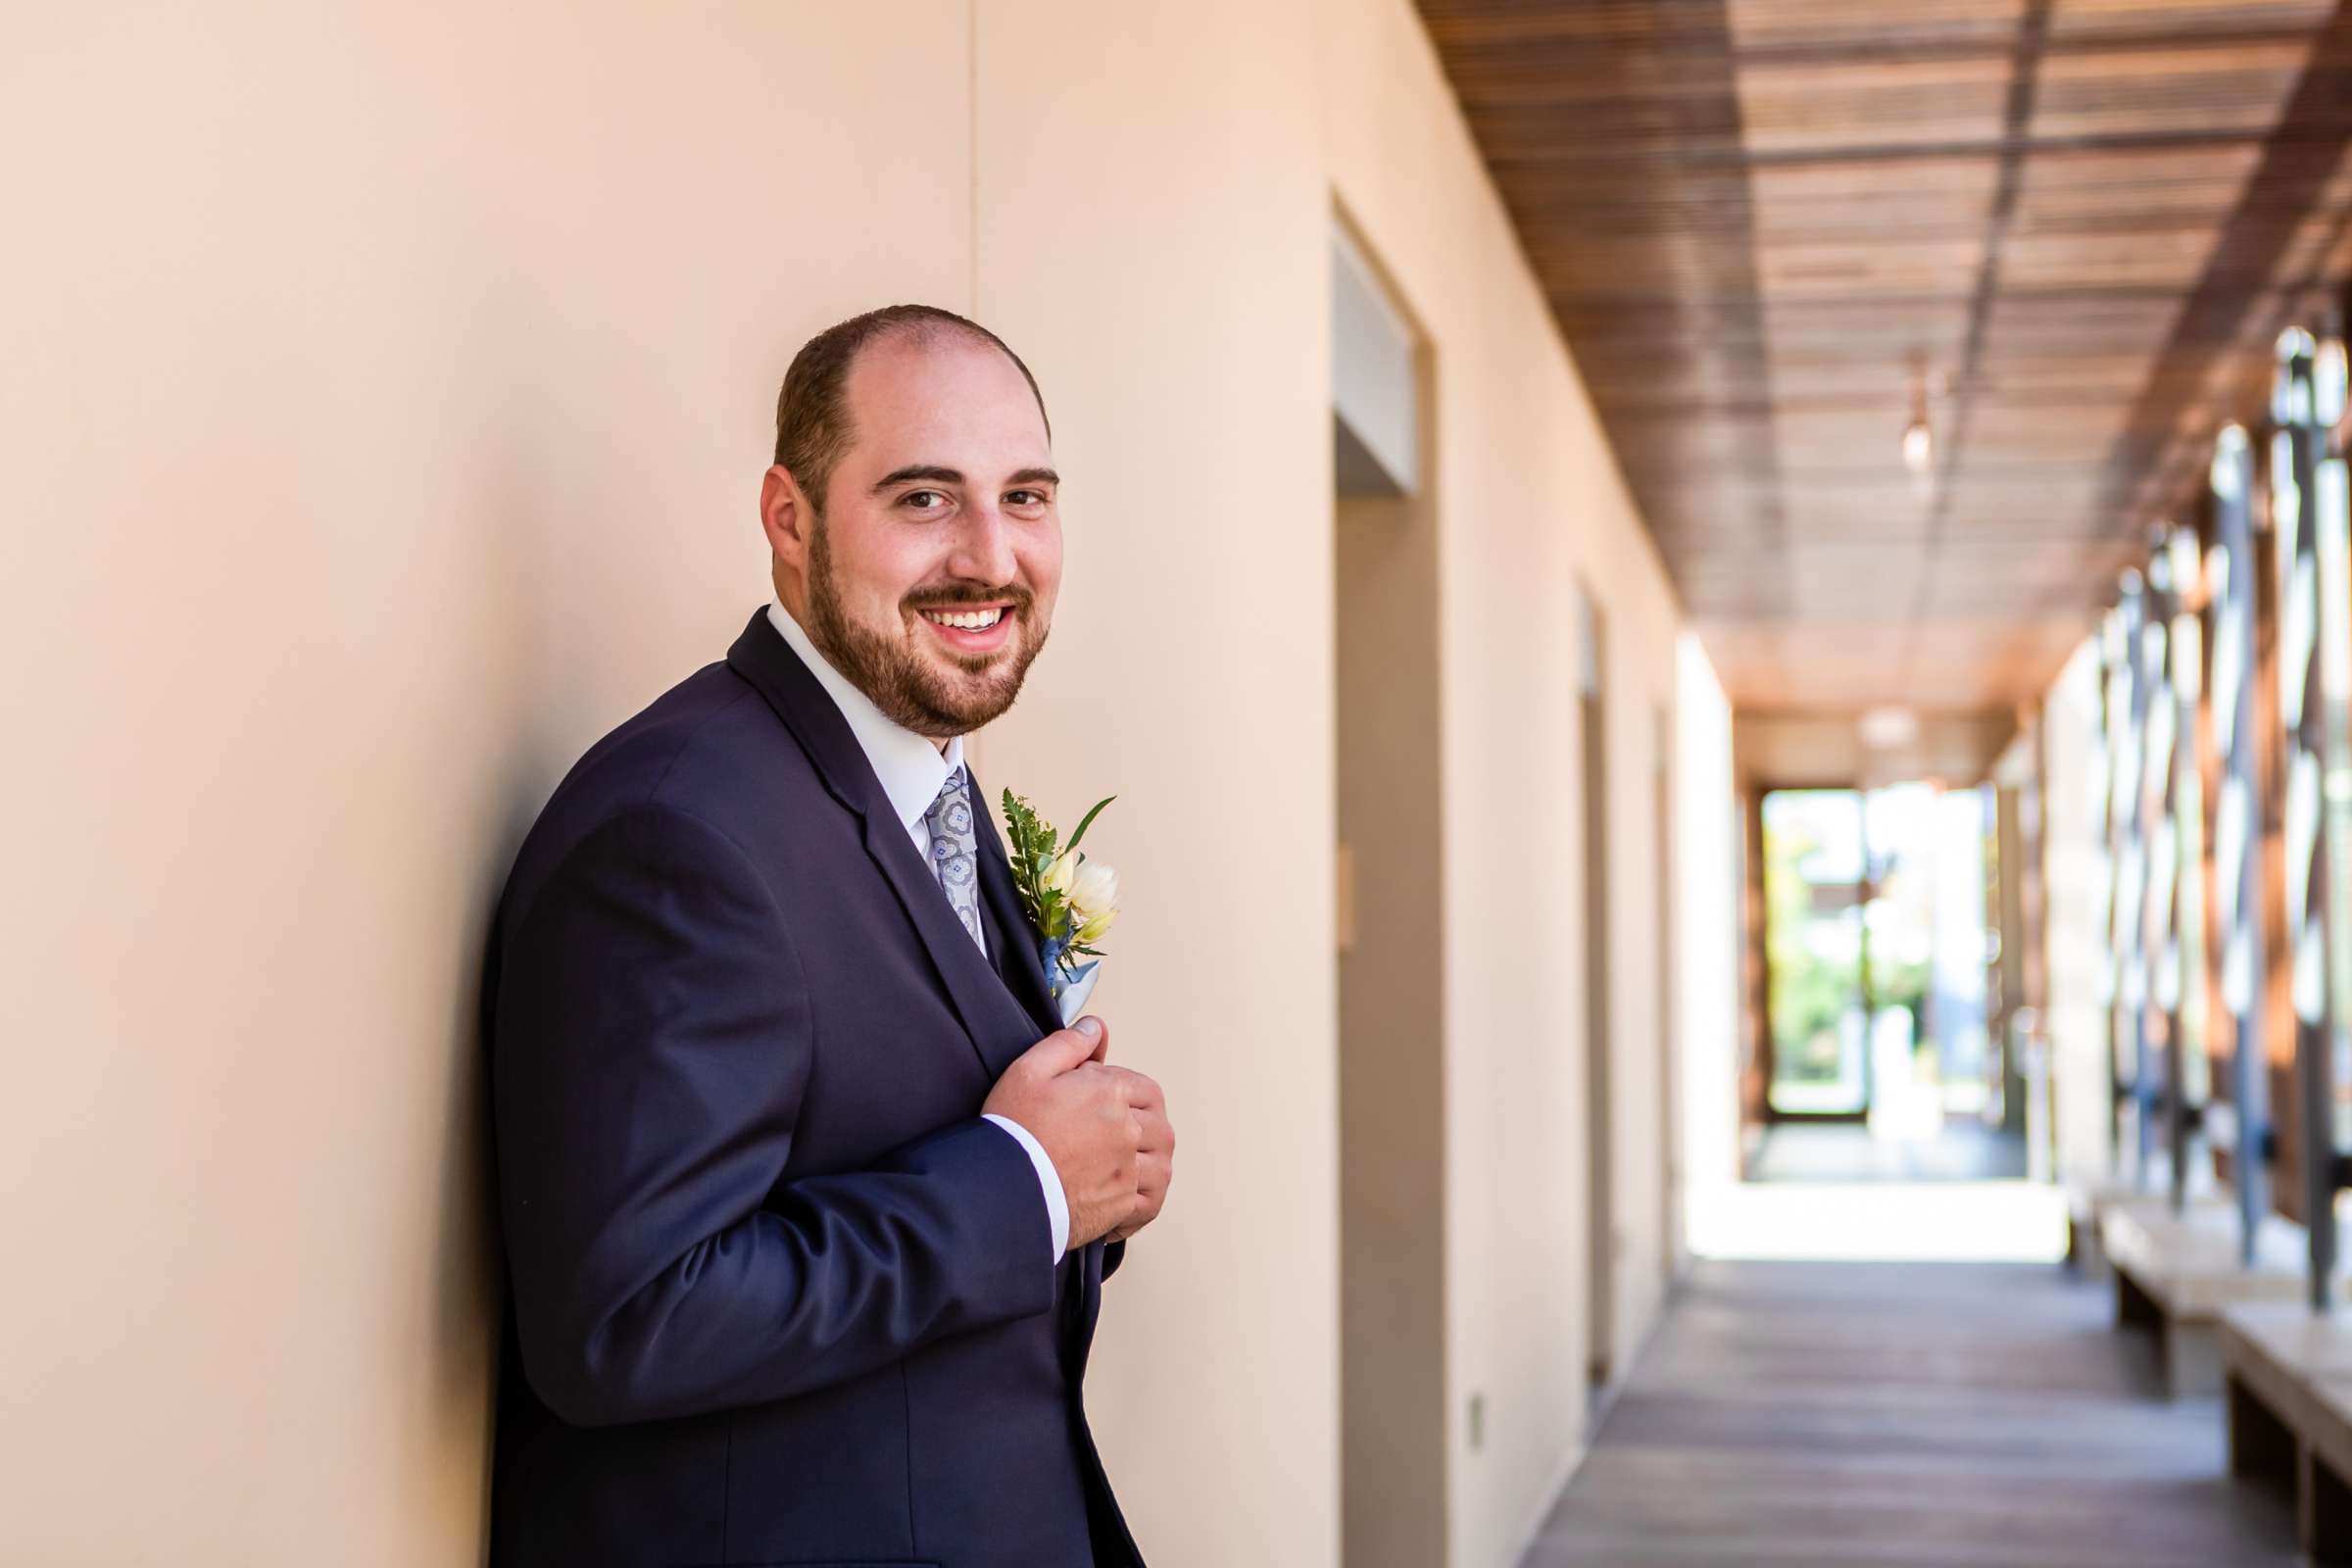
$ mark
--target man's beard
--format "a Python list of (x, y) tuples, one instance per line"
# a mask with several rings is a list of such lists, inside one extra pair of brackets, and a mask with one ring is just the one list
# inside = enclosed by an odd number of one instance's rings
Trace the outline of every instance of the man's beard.
[(1011, 601), (1004, 614), (1018, 617), (1008, 649), (982, 659), (951, 658), (954, 663), (974, 675), (994, 668), (995, 677), (977, 688), (950, 683), (906, 644), (855, 623), (847, 613), (833, 573), (827, 527), (818, 519), (810, 534), (808, 631), (813, 645), (888, 717), (908, 730), (937, 740), (964, 734), (983, 726), (1013, 706), (1029, 666), (1046, 642), (1048, 628), (1031, 620), (1034, 594), (1016, 584), (998, 589), (953, 584), (909, 595), (900, 610), (906, 615), (908, 603), (940, 610), (957, 605)]

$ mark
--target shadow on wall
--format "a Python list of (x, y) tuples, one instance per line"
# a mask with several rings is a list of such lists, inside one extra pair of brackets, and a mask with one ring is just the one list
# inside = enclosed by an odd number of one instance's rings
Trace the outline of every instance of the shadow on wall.
[[(503, 1243), (496, 1192), (488, 1054), (497, 907), (520, 846), (558, 780), (583, 747), (575, 734), (618, 720), (619, 712), (598, 719), (594, 677), (556, 684), (563, 662), (549, 653), (567, 588), (560, 565), (576, 563), (583, 540), (618, 558), (648, 552), (646, 533), (627, 516), (608, 516), (587, 530), (559, 488), (609, 494), (594, 468), (618, 463), (619, 446), (599, 446), (585, 462), (576, 450), (557, 465), (542, 451), (551, 413), (564, 396), (550, 370), (566, 328), (542, 318), (526, 299), (499, 300), (500, 330), (520, 338), (497, 358), (508, 373), (490, 392), (477, 456), (484, 478), (473, 525), (476, 607), (489, 626), (484, 648), (505, 678), (484, 671), (480, 700), (506, 695), (505, 711), (478, 722), (496, 760), (482, 769), (472, 823), (476, 845), (469, 879), (455, 916), (448, 1057), (435, 1212), (439, 1245), (430, 1290), (432, 1339), (426, 1353), (433, 1401), (442, 1411), (463, 1411), (478, 1436), (480, 1472), (472, 1525), (486, 1553), (500, 1351), (506, 1298)], [(401, 1489), (403, 1496), (432, 1496), (430, 1488)], [(616, 559), (607, 565), (616, 576), (630, 567)]]
[[(467, 844), (447, 916), (454, 944), (433, 1218), (437, 1240), (428, 1304), (431, 1342), (415, 1352), (428, 1366), (431, 1404), (452, 1444), (467, 1422), (481, 1443), (481, 1529), (485, 1532), (506, 1287), (490, 1109), (488, 1038), (497, 906), (522, 842), (558, 782), (595, 740), (695, 668), (719, 657), (766, 587), (755, 504), (775, 379), (801, 340), (830, 318), (821, 306), (750, 333), (732, 319), (638, 343), (609, 341), (613, 301), (571, 271), (492, 246), (470, 260), (476, 327), (446, 415), (467, 442), (452, 502), (464, 561), (450, 580), (421, 586), (450, 637), (472, 632), (456, 690), (441, 695), (466, 711), (436, 744), (473, 751), (447, 760), (465, 802), (449, 811)], [(586, 344), (628, 366), (579, 374)], [(399, 1491), (404, 1499), (438, 1497), (446, 1477)]]
[(535, 756), (512, 765), (500, 789), (499, 830), (480, 866), (459, 927), (459, 984), (453, 1006), (447, 1123), (441, 1161), (440, 1231), (444, 1243), (434, 1287), (434, 1364), (437, 1396), (451, 1403), (479, 1400), (482, 1441), (481, 1507), (486, 1534), (494, 1440), (499, 1354), (505, 1304), (503, 1244), (495, 1185), (495, 1159), (489, 1112), (489, 1024), (493, 1002), (495, 910), (514, 859), (545, 798), (545, 759)]

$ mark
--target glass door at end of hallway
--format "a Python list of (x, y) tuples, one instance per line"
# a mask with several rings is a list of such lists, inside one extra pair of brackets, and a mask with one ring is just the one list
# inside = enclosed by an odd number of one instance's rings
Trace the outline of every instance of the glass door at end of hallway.
[(1987, 860), (1991, 846), (1987, 791), (1910, 783), (1872, 789), (1770, 790), (1762, 800), (1768, 1012), (1773, 1052), (1768, 1106), (1773, 1118), (1852, 1118), (1891, 1137), (1933, 1138), (1947, 1118), (1979, 1115), (1995, 1091), (1986, 1023)]

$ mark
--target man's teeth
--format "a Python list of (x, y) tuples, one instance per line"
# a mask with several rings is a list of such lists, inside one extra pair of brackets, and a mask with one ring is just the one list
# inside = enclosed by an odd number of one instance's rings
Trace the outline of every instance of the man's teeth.
[(984, 610), (958, 612), (925, 611), (921, 612), (925, 618), (946, 626), (968, 630), (986, 629), (996, 624), (1003, 613), (1001, 607)]

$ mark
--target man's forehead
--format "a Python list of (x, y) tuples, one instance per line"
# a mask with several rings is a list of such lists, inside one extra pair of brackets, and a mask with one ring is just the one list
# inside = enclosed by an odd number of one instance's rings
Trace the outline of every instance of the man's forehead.
[(1050, 443), (1036, 396), (1023, 373), (1002, 350), (959, 333), (939, 332), (925, 342), (906, 333), (872, 345), (854, 362), (845, 389), (858, 461), (895, 466), (903, 461), (938, 461), (948, 445), (963, 458), (988, 457), (1015, 466), (1047, 462)]

